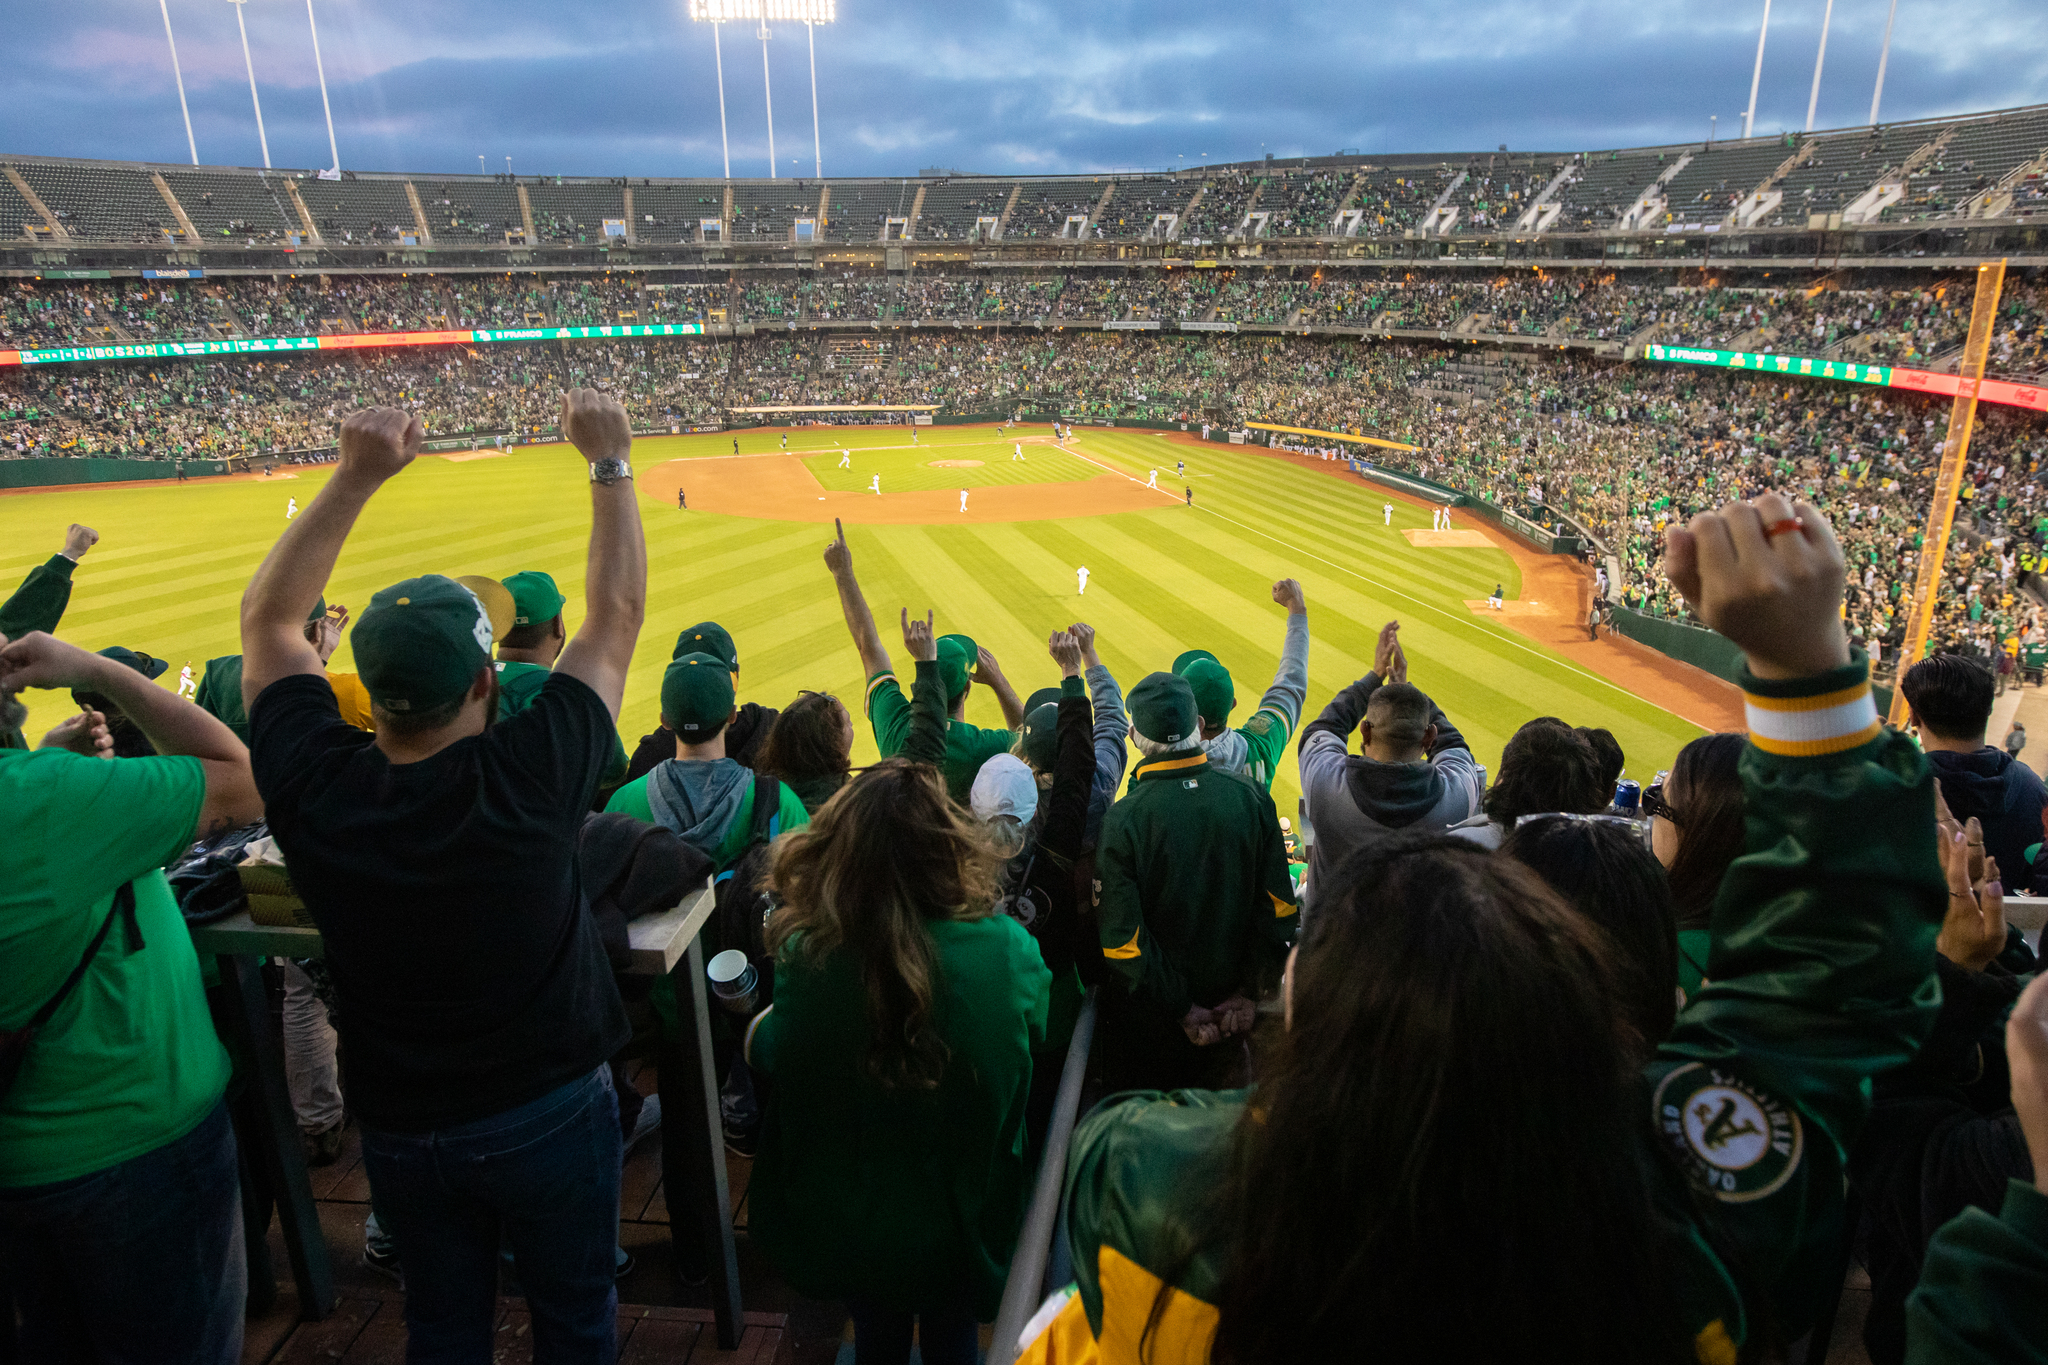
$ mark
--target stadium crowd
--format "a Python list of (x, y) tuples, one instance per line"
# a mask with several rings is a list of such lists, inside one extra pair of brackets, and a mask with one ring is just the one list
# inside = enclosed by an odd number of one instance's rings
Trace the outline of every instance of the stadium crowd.
[[(719, 877), (708, 949), (738, 955), (712, 1042), (727, 1142), (754, 1155), (748, 1238), (799, 1294), (846, 1304), (859, 1362), (969, 1363), (1001, 1293), (1084, 993), (1100, 998), (1094, 1108), (1073, 1135), (1062, 1198), (1069, 1273), (1023, 1334), (1024, 1360), (1268, 1361), (1352, 1358), (1730, 1362), (1779, 1354), (1824, 1311), (1852, 1232), (1873, 1284), (1865, 1343), (1875, 1362), (2041, 1360), (2048, 1337), (2048, 1204), (2032, 1182), (2048, 1151), (2048, 991), (2003, 896), (2048, 885), (2038, 859), (2048, 788), (1987, 738), (1995, 680), (1970, 658), (1939, 653), (1901, 679), (1917, 737), (1881, 726), (1845, 616), (1864, 517), (1838, 527), (1785, 476), (1707, 483), (1648, 569), (1743, 653), (1748, 730), (1696, 739), (1635, 809), (1613, 735), (1547, 716), (1520, 727), (1490, 781), (1388, 621), (1368, 673), (1310, 710), (1311, 607), (1292, 578), (1272, 585), (1281, 664), (1252, 705), (1223, 659), (1194, 649), (1136, 680), (1113, 677), (1086, 622), (1055, 628), (1042, 661), (1001, 660), (913, 603), (870, 605), (843, 532), (826, 545), (818, 591), (835, 593), (867, 686), (855, 707), (822, 692), (739, 701), (742, 645), (712, 621), (642, 642), (650, 570), (631, 479), (633, 413), (590, 386), (556, 390), (554, 422), (591, 471), (592, 522), (582, 624), (569, 635), (553, 579), (509, 564), (502, 581), (421, 572), (385, 587), (354, 617), (323, 594), (359, 516), (423, 445), (420, 412), (372, 405), (340, 421), (337, 471), (287, 529), (242, 594), (240, 654), (210, 661), (192, 702), (163, 688), (147, 644), (54, 638), (96, 535), (83, 525), (1, 605), (0, 915), (0, 1275), (13, 1292), (22, 1359), (238, 1360), (251, 1264), (229, 1056), (185, 925), (241, 904), (233, 865), (266, 849), (324, 938), (324, 966), (284, 968), (292, 1095), (313, 1160), (356, 1123), (375, 1208), (366, 1259), (403, 1277), (410, 1360), (487, 1358), (503, 1251), (530, 1310), (536, 1361), (614, 1360), (623, 1153), (659, 1126), (679, 1275), (710, 1273), (686, 1160), (706, 1116), (670, 1086), (686, 1074), (674, 987), (620, 975), (625, 919)], [(643, 643), (671, 652), (655, 715), (621, 715), (626, 668)], [(28, 750), (17, 693), (67, 689), (82, 708)], [(614, 1079), (622, 1058), (654, 1058), (662, 1089), (647, 1102)], [(1279, 818), (1269, 788), (1287, 762), (1301, 774), (1300, 828)], [(974, 686), (993, 693), (1003, 726), (963, 719)], [(850, 766), (862, 722), (883, 758)], [(346, 629), (357, 672), (327, 668)]]

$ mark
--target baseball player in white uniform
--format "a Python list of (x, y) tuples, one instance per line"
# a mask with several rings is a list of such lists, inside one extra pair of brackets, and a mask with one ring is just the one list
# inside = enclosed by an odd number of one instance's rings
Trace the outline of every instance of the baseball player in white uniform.
[(870, 491), (878, 495), (881, 493), (880, 485), (879, 474), (874, 474), (872, 478)]
[(1390, 502), (1383, 505), (1383, 512), (1384, 524), (1391, 526), (1391, 521), (1392, 507)]
[(1157, 485), (1158, 470), (1155, 468), (1150, 471), (1150, 476), (1147, 487), (1149, 488), (1156, 489)]
[(177, 692), (177, 696), (181, 698), (192, 696), (196, 696), (196, 685), (193, 678), (193, 669), (188, 661), (183, 667), (180, 674)]
[(842, 455), (839, 463), (838, 468), (850, 468), (850, 451), (842, 448)]
[(960, 490), (960, 513), (967, 512), (968, 492), (967, 488)]
[(1090, 571), (1084, 566), (1077, 568), (1077, 595), (1084, 595)]

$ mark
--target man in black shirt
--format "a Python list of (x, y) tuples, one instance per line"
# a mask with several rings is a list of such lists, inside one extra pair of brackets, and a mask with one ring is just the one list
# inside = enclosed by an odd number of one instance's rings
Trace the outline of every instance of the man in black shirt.
[(536, 1358), (598, 1362), (615, 1359), (614, 1241), (621, 1141), (606, 1062), (631, 1032), (576, 878), (575, 841), (612, 748), (623, 683), (644, 612), (645, 552), (629, 467), (630, 429), (622, 406), (592, 389), (565, 396), (561, 428), (587, 460), (593, 507), (584, 621), (530, 706), (497, 725), (490, 619), (468, 588), (438, 574), (408, 579), (376, 594), (354, 630), (355, 658), (377, 722), (374, 736), (345, 725), (302, 624), (368, 498), (415, 457), (424, 434), (420, 418), (389, 407), (359, 412), (343, 423), (337, 472), (285, 533), (247, 589), (242, 606), (243, 684), (256, 780), (296, 885), (321, 929), (338, 993), (349, 1097), (363, 1124), (364, 1159), (407, 1280), (406, 1315), (413, 1358), (482, 1357), (492, 1336), (500, 1234), (511, 1247), (533, 1315)]

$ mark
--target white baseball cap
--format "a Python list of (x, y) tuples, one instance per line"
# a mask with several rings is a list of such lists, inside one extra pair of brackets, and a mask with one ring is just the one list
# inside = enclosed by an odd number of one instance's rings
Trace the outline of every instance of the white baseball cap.
[(1011, 754), (999, 754), (986, 761), (975, 778), (970, 795), (970, 808), (976, 818), (985, 822), (1005, 814), (1023, 823), (1028, 823), (1034, 816), (1038, 799), (1038, 787), (1031, 769), (1021, 758)]

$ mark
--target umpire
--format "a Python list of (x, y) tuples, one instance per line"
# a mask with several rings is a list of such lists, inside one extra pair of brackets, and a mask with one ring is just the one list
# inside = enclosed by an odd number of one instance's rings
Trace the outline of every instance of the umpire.
[(1271, 796), (1247, 776), (1214, 770), (1200, 744), (1196, 698), (1185, 677), (1153, 672), (1129, 694), (1135, 742), (1142, 755), (1125, 798), (1109, 809), (1098, 846), (1095, 890), (1100, 940), (1111, 976), (1104, 997), (1104, 1079), (1109, 1089), (1225, 1088), (1243, 1082), (1244, 1049), (1237, 1036), (1250, 1031), (1256, 999), (1277, 984), (1298, 916), (1282, 835)]

